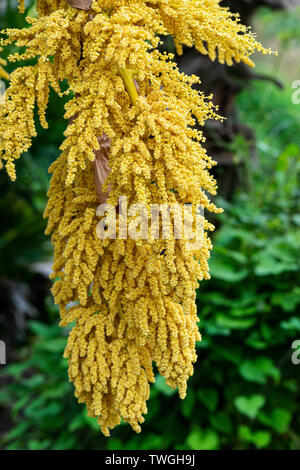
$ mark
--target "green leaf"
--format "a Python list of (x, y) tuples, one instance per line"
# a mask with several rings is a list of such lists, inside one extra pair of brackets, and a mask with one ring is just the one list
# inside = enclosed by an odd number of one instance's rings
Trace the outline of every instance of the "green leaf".
[(27, 388), (32, 389), (38, 388), (41, 385), (45, 383), (45, 379), (44, 375), (40, 374), (36, 374), (23, 381), (23, 385)]
[(300, 318), (296, 317), (291, 317), (290, 319), (286, 321), (282, 321), (280, 324), (280, 326), (283, 330), (294, 331), (300, 331)]
[(10, 432), (6, 434), (5, 439), (7, 441), (15, 439), (19, 437), (24, 437), (30, 426), (31, 425), (27, 422), (22, 422), (18, 424), (10, 431)]
[(10, 402), (10, 396), (7, 390), (1, 391), (0, 389), (0, 405), (5, 405), (7, 406)]
[(197, 396), (200, 401), (211, 411), (215, 411), (217, 407), (218, 401), (218, 392), (214, 389), (208, 388), (206, 389), (201, 389), (197, 391)]
[(48, 439), (44, 439), (46, 440), (39, 441), (35, 439), (31, 439), (28, 443), (28, 449), (31, 450), (44, 450), (48, 449), (51, 443), (52, 442)]
[(273, 305), (279, 306), (283, 308), (284, 311), (289, 312), (293, 312), (298, 304), (300, 304), (300, 288), (298, 287), (294, 287), (291, 291), (287, 292), (277, 292), (271, 297), (271, 301)]
[(228, 434), (232, 433), (233, 428), (231, 420), (229, 416), (229, 415), (222, 411), (219, 412), (211, 415), (210, 418), (210, 422), (213, 427), (218, 431)]
[(147, 437), (141, 444), (140, 449), (143, 450), (163, 449), (164, 447), (164, 437), (158, 434), (150, 433), (146, 435), (148, 436)]
[(282, 408), (276, 408), (272, 411), (271, 418), (271, 422), (273, 429), (279, 433), (279, 434), (283, 434), (288, 430), (292, 417), (291, 413), (287, 410)]
[(266, 357), (261, 357), (254, 359), (249, 359), (243, 362), (239, 370), (241, 375), (247, 380), (253, 382), (263, 384), (267, 383), (267, 378), (270, 377), (277, 381), (280, 379), (280, 372), (278, 368), (273, 364), (272, 360)]
[(232, 318), (223, 314), (217, 314), (216, 317), (216, 321), (219, 326), (222, 327), (230, 329), (235, 330), (235, 329), (240, 330), (248, 329), (256, 323), (256, 318)]
[(121, 440), (115, 437), (111, 437), (108, 441), (107, 445), (107, 449), (110, 450), (124, 450), (124, 445)]
[(246, 344), (250, 346), (251, 348), (259, 350), (265, 349), (268, 347), (268, 343), (262, 339), (258, 331), (251, 331), (250, 335), (248, 336), (246, 340)]
[(77, 414), (69, 424), (68, 429), (71, 432), (73, 432), (79, 429), (80, 429), (86, 425), (85, 417), (85, 413), (84, 412), (80, 414)]
[(13, 410), (16, 414), (17, 413), (23, 409), (26, 404), (30, 399), (30, 394), (24, 394), (17, 400), (15, 402), (13, 406)]
[(59, 352), (63, 353), (64, 350), (66, 346), (67, 341), (66, 338), (63, 338), (59, 337), (49, 340), (47, 340), (38, 344), (37, 349), (41, 351), (52, 352)]
[(27, 15), (28, 17), (37, 18), (38, 16), (38, 14), (36, 10), (36, 4), (34, 3), (28, 10)]
[(188, 390), (186, 398), (182, 401), (181, 407), (182, 413), (186, 418), (188, 418), (192, 415), (194, 408), (196, 398), (194, 390), (192, 388), (188, 389)]
[(76, 437), (73, 435), (69, 435), (67, 431), (63, 431), (55, 442), (53, 446), (53, 450), (64, 450), (73, 449), (76, 444)]
[(257, 418), (256, 417), (259, 411), (264, 405), (266, 400), (264, 396), (259, 394), (255, 394), (251, 396), (238, 396), (234, 401), (234, 403), (239, 412), (245, 415), (251, 419)]
[[(239, 264), (246, 264), (248, 260), (248, 258), (243, 252), (239, 251), (234, 251), (224, 246), (221, 246), (221, 240), (219, 239), (220, 244), (218, 244), (215, 248), (216, 257), (220, 256), (220, 258), (222, 257), (226, 262), (230, 262), (232, 265), (234, 261), (238, 263)], [(222, 241), (224, 242), (224, 238)]]
[(271, 435), (269, 431), (262, 430), (256, 431), (253, 432), (249, 427), (245, 425), (241, 425), (240, 427), (239, 425), (238, 432), (239, 438), (243, 441), (249, 442), (255, 445), (255, 447), (260, 448), (264, 448), (268, 446), (271, 440)]
[(186, 443), (190, 449), (195, 450), (217, 450), (219, 446), (219, 438), (216, 432), (210, 429), (204, 430), (199, 429), (191, 432), (186, 439)]
[(72, 390), (72, 389), (69, 382), (65, 381), (65, 382), (58, 383), (54, 383), (53, 386), (49, 385), (49, 387), (44, 391), (43, 392), (43, 397), (49, 399), (58, 399), (63, 398), (66, 394)]
[(243, 352), (241, 347), (234, 344), (227, 344), (229, 345), (223, 344), (215, 344), (213, 350), (216, 355), (219, 356), (224, 359), (237, 365), (241, 363), (242, 357)]
[(210, 272), (213, 280), (214, 278), (230, 283), (234, 283), (239, 282), (243, 280), (247, 277), (248, 273), (248, 269), (242, 268), (238, 265), (232, 264), (230, 258), (214, 255), (210, 264)]
[(20, 363), (18, 364), (12, 364), (5, 367), (5, 372), (6, 374), (15, 378), (20, 378), (24, 372), (28, 367), (28, 364), (26, 363)]
[(41, 337), (47, 339), (53, 338), (57, 337), (58, 332), (59, 334), (61, 333), (59, 327), (56, 325), (47, 325), (37, 321), (32, 321), (29, 322), (30, 331), (31, 330), (37, 337)]
[(252, 433), (250, 427), (245, 425), (240, 425), (238, 429), (238, 434), (240, 439), (248, 442), (252, 442)]
[(230, 315), (234, 316), (235, 317), (246, 317), (252, 315), (256, 315), (260, 313), (257, 307), (257, 305), (246, 307), (242, 307), (241, 305), (234, 308), (230, 309)]
[(297, 265), (289, 262), (283, 262), (279, 261), (273, 257), (267, 252), (262, 252), (257, 259), (256, 265), (254, 271), (257, 276), (275, 276), (285, 272), (293, 271), (297, 270)]
[(253, 438), (253, 442), (257, 448), (261, 449), (266, 447), (270, 444), (271, 440), (271, 433), (268, 431), (263, 430), (259, 431), (256, 431), (254, 434)]
[(288, 239), (284, 237), (277, 237), (268, 244), (266, 249), (270, 255), (279, 260), (283, 262), (292, 264), (296, 261), (296, 256), (295, 250), (298, 250), (300, 247), (297, 242), (295, 243), (296, 240), (289, 237)]
[(163, 395), (167, 396), (171, 396), (175, 394), (176, 392), (176, 390), (174, 390), (169, 386), (167, 384), (166, 385), (165, 378), (160, 375), (157, 375), (156, 378), (155, 383), (154, 385), (156, 389), (160, 391)]

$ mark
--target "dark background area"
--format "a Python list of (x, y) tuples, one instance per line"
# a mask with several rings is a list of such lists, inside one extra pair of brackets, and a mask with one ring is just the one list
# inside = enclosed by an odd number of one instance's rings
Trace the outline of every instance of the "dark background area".
[[(49, 126), (47, 131), (40, 129), (32, 147), (17, 163), (18, 180), (11, 184), (3, 168), (0, 173), (0, 337), (7, 344), (7, 365), (0, 365), (0, 448), (13, 449), (300, 449), (300, 366), (292, 363), (293, 342), (300, 339), (300, 208), (300, 104), (293, 103), (293, 82), (299, 80), (300, 12), (297, 0), (231, 0), (223, 3), (240, 12), (244, 23), (252, 24), (261, 42), (279, 52), (279, 56), (254, 56), (258, 66), (252, 71), (238, 64), (231, 68), (210, 62), (194, 50), (186, 50), (183, 56), (176, 58), (182, 71), (199, 75), (202, 81), (201, 89), (207, 94), (214, 93), (214, 100), (226, 120), (223, 124), (208, 122), (205, 128), (208, 152), (220, 163), (214, 171), (219, 183), (218, 205), (224, 207), (224, 214), (215, 220), (217, 229), (213, 236), (214, 249), (210, 262), (212, 279), (201, 283), (197, 293), (197, 302), (202, 342), (198, 344), (198, 359), (193, 377), (189, 381), (187, 398), (182, 402), (158, 374), (152, 390), (142, 434), (136, 435), (125, 423), (114, 430), (108, 439), (101, 435), (95, 422), (86, 416), (85, 407), (77, 404), (67, 377), (67, 365), (62, 356), (66, 341), (67, 330), (58, 327), (58, 312), (49, 292), (52, 249), (50, 241), (44, 234), (45, 223), (42, 217), (49, 182), (48, 165), (57, 158), (66, 123), (62, 120), (64, 102), (53, 93), (47, 115)], [(25, 27), (24, 17), (19, 15), (14, 1), (0, 0), (0, 27)], [(34, 2), (28, 1), (27, 15), (35, 16)], [(172, 39), (168, 38), (162, 46), (173, 51)], [(4, 59), (13, 48), (7, 48), (0, 53)]]

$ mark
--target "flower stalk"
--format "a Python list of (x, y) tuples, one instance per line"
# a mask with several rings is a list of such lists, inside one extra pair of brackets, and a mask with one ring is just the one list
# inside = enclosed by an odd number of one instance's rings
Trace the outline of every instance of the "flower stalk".
[(132, 74), (127, 68), (124, 68), (119, 70), (120, 75), (122, 78), (127, 92), (130, 98), (131, 104), (135, 105), (138, 98), (138, 93), (133, 79)]

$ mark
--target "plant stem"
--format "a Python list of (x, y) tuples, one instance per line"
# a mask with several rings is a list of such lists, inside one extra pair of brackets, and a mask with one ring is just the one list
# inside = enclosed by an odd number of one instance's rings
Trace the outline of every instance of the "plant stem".
[(135, 86), (131, 72), (126, 68), (124, 68), (119, 70), (120, 75), (122, 78), (127, 92), (130, 98), (132, 104), (133, 106), (136, 102), (138, 97), (138, 93)]

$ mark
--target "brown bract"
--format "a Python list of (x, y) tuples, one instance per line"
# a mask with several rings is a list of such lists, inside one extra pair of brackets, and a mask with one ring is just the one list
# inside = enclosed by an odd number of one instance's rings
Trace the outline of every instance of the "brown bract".
[(89, 10), (91, 6), (92, 0), (67, 0), (67, 1), (72, 7), (83, 10)]
[[(100, 149), (94, 151), (95, 155), (94, 166), (94, 172), (95, 186), (98, 199), (100, 204), (105, 203), (110, 193), (111, 187), (109, 186), (107, 192), (103, 192), (102, 186), (110, 171), (110, 169), (108, 165), (108, 161), (111, 144), (111, 139), (103, 132), (102, 136), (97, 138), (100, 148)], [(140, 88), (136, 80), (134, 78), (133, 81), (136, 89), (139, 94)]]
[(103, 132), (102, 136), (98, 139), (100, 149), (93, 152), (95, 153), (94, 168), (95, 184), (97, 196), (100, 204), (105, 203), (110, 192), (110, 188), (108, 188), (108, 192), (103, 192), (102, 186), (104, 182), (110, 171), (108, 164), (108, 158), (110, 150), (111, 142), (110, 138)]

